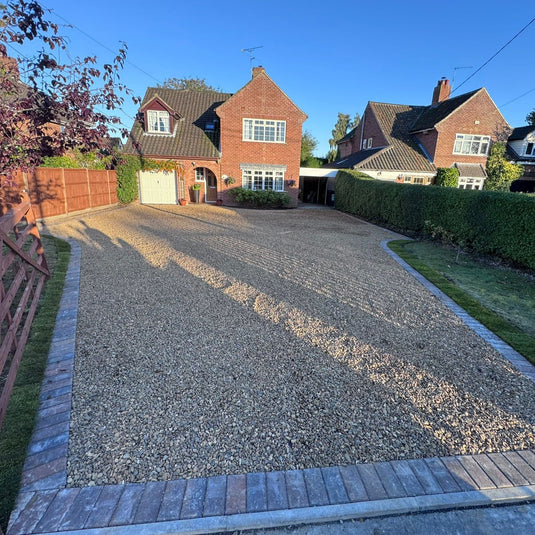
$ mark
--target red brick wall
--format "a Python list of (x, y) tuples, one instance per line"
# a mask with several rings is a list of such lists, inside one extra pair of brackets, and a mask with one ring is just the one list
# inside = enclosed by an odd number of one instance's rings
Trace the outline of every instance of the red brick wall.
[(425, 135), (419, 134), (418, 138), (422, 143), (433, 159), (434, 164), (438, 167), (450, 167), (456, 162), (486, 164), (487, 157), (453, 154), (454, 143), (456, 134), (470, 134), (490, 136), (493, 141), (502, 139), (505, 133), (509, 133), (511, 129), (494, 104), (487, 92), (483, 90), (478, 93), (437, 126), (436, 131), (436, 148), (431, 150), (433, 143), (433, 135)]
[[(262, 71), (257, 69), (255, 77), (245, 86), (215, 111), (221, 119), (221, 170), (218, 179), (223, 175), (232, 176), (237, 182), (229, 187), (241, 186), (242, 173), (240, 163), (257, 164), (286, 165), (285, 180), (285, 190), (291, 195), (293, 205), (297, 205), (302, 128), (302, 124), (306, 117), (268, 76)], [(243, 118), (281, 120), (286, 121), (286, 143), (271, 143), (242, 141)], [(232, 198), (227, 194), (228, 188), (225, 184), (220, 183), (224, 204), (231, 204)], [(294, 180), (295, 184), (291, 187), (288, 182)]]
[[(368, 104), (367, 108), (366, 108), (363, 120), (363, 139), (367, 139), (372, 138), (372, 147), (382, 147), (387, 145), (387, 140), (383, 134), (380, 128), (375, 115), (373, 108), (373, 104)], [(357, 146), (360, 141), (360, 135), (359, 139), (355, 141), (357, 144)]]

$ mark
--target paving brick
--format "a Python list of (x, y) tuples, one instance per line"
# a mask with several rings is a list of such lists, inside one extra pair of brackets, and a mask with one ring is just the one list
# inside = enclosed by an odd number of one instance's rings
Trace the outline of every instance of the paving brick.
[(43, 382), (41, 389), (41, 394), (53, 391), (62, 389), (66, 387), (71, 387), (72, 383), (72, 378), (69, 373), (67, 378), (63, 377), (67, 374), (59, 374), (55, 376), (50, 377)]
[(223, 475), (208, 478), (207, 482), (207, 486), (203, 512), (203, 516), (213, 516), (224, 515), (225, 511), (225, 506), (227, 483), (227, 477)]
[(454, 478), (439, 458), (430, 458), (424, 460), (431, 471), (433, 475), (439, 484), (443, 492), (448, 493), (461, 491), (460, 487), (457, 483)]
[(38, 523), (36, 527), (36, 532), (46, 532), (55, 531), (61, 523), (63, 518), (73, 503), (80, 491), (80, 488), (69, 488), (58, 491), (50, 505), (47, 509), (44, 515)]
[(502, 454), (522, 475), (524, 477), (528, 480), (529, 484), (535, 484), (535, 470), (516, 452), (506, 452)]
[(309, 505), (306, 486), (303, 473), (301, 470), (289, 470), (285, 472), (285, 477), (286, 481), (288, 502), (289, 508), (295, 508), (308, 507)]
[(118, 502), (115, 508), (112, 516), (109, 522), (109, 526), (127, 525), (132, 523), (136, 513), (138, 505), (145, 488), (145, 484), (130, 483), (125, 485)]
[(20, 514), (16, 520), (12, 523), (10, 531), (9, 530), (10, 535), (19, 535), (31, 533), (39, 522), (49, 507), (58, 492), (57, 490), (51, 490), (35, 493)]
[(46, 490), (59, 489), (65, 487), (67, 478), (66, 470), (62, 470), (64, 471), (57, 472), (49, 476), (39, 479), (34, 482), (27, 485), (21, 488), (21, 491), (25, 492), (34, 491), (41, 491)]
[(39, 396), (39, 400), (42, 401), (49, 400), (60, 397), (64, 395), (72, 392), (72, 385), (67, 385), (69, 386), (64, 386), (60, 388), (43, 392)]
[(15, 505), (15, 506), (11, 512), (9, 519), (8, 528), (8, 532), (10, 531), (13, 523), (17, 520), (21, 513), (25, 508), (28, 503), (32, 500), (35, 495), (35, 492), (19, 492)]
[(180, 517), (182, 519), (187, 519), (198, 518), (202, 516), (207, 483), (206, 477), (187, 480)]
[(256, 473), (251, 473), (246, 475), (246, 480), (247, 512), (259, 512), (267, 510), (267, 499), (266, 476), (264, 472), (260, 472)]
[(156, 482), (147, 482), (139, 503), (133, 522), (136, 524), (141, 523), (148, 523), (156, 521), (159, 511), (163, 495), (165, 490), (166, 482), (162, 481)]
[(72, 399), (72, 393), (68, 393), (61, 396), (48, 399), (40, 401), (40, 412), (47, 409), (65, 404), (66, 403), (71, 403)]
[(284, 472), (280, 471), (275, 472), (270, 472), (266, 473), (267, 498), (268, 510), (277, 510), (286, 509), (289, 507), (288, 502), (288, 498), (286, 486), (286, 481)]
[(76, 497), (72, 505), (63, 518), (60, 525), (57, 527), (61, 530), (71, 530), (83, 528), (89, 516), (93, 510), (98, 499), (102, 491), (102, 487), (93, 486), (82, 488)]
[(37, 481), (55, 474), (66, 470), (67, 464), (66, 457), (61, 456), (54, 460), (44, 464), (38, 465), (33, 468), (23, 472), (21, 480), (21, 486), (24, 487)]
[(39, 441), (31, 442), (28, 448), (28, 454), (32, 455), (49, 449), (54, 448), (59, 445), (68, 443), (69, 435), (68, 433), (62, 433)]
[(444, 464), (461, 489), (463, 491), (467, 491), (478, 490), (478, 487), (469, 474), (462, 465), (459, 460), (454, 457), (445, 457), (440, 459)]
[(321, 469), (330, 504), (337, 504), (348, 503), (349, 499), (338, 467), (327, 467)]
[(419, 482), (423, 488), (426, 494), (442, 494), (442, 489), (438, 482), (434, 477), (432, 473), (423, 459), (417, 459), (408, 461), (410, 467), (416, 476)]
[(374, 467), (389, 498), (395, 498), (406, 497), (407, 493), (393, 469), (390, 463), (386, 462), (379, 463), (374, 463)]
[(499, 453), (489, 453), (488, 456), (508, 479), (513, 485), (517, 486), (528, 485), (530, 484), (529, 480), (520, 473), (503, 454)]
[(514, 486), (511, 482), (499, 468), (488, 456), (484, 454), (474, 455), (473, 457), (474, 459), (484, 471), (486, 474), (498, 488), (504, 488)]
[(477, 463), (472, 456), (458, 456), (457, 458), (469, 474), (476, 484), (479, 489), (483, 490), (487, 489), (496, 488), (495, 484), (493, 482), (482, 469)]
[(522, 450), (517, 452), (524, 460), (527, 463), (534, 469), (535, 469), (535, 454), (530, 450)]
[(68, 420), (61, 422), (41, 428), (35, 431), (32, 435), (32, 442), (35, 442), (47, 439), (61, 434), (68, 433), (70, 421)]
[(64, 443), (56, 447), (48, 449), (38, 453), (28, 456), (25, 463), (24, 468), (25, 471), (33, 468), (42, 464), (53, 461), (59, 457), (66, 457), (68, 449), (68, 443)]
[(51, 415), (43, 416), (38, 413), (36, 419), (34, 429), (39, 430), (63, 422), (69, 423), (70, 419), (70, 409), (67, 411), (61, 412)]
[(351, 502), (357, 502), (369, 500), (364, 484), (355, 465), (340, 466), (340, 473), (342, 477), (346, 491)]
[(246, 495), (247, 480), (245, 475), (229, 475), (227, 478), (226, 513), (228, 515), (232, 514), (245, 513), (247, 509), (247, 493)]
[(323, 478), (323, 476), (320, 468), (311, 468), (303, 470), (303, 474), (307, 490), (309, 502), (311, 506), (329, 505), (329, 499)]
[(386, 499), (388, 496), (376, 471), (373, 464), (359, 464), (355, 466), (361, 478), (366, 491), (366, 493), (370, 500)]
[(412, 471), (408, 462), (406, 461), (399, 460), (397, 461), (392, 461), (391, 464), (395, 472), (404, 488), (408, 496), (420, 496), (425, 494), (424, 490), (413, 471)]
[(157, 519), (159, 521), (179, 520), (179, 518), (186, 486), (186, 481), (182, 479), (167, 482)]
[(37, 420), (45, 419), (51, 416), (56, 414), (63, 413), (70, 414), (71, 409), (72, 405), (70, 399), (61, 403), (57, 403), (52, 405), (47, 408), (40, 407), (40, 408), (37, 414)]

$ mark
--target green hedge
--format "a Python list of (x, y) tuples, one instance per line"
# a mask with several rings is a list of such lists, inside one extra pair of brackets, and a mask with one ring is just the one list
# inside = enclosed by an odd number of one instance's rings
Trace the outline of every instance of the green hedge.
[(336, 178), (336, 191), (335, 200), (336, 208), (379, 224), (390, 226), (401, 231), (421, 235), (433, 234), (447, 238), (452, 242), (472, 247), (482, 253), (496, 255), (531, 268), (535, 268), (535, 197), (511, 193), (476, 191), (388, 183), (369, 179), (361, 174), (349, 171), (339, 171)]
[(117, 184), (117, 195), (120, 202), (126, 204), (138, 199), (138, 188), (137, 173), (142, 167), (142, 160), (139, 156), (131, 155), (121, 155), (119, 163), (116, 168)]
[(229, 192), (237, 203), (252, 207), (261, 208), (281, 208), (289, 205), (291, 201), (290, 196), (285, 192), (277, 192), (270, 190), (251, 190), (240, 187), (237, 187), (230, 190)]

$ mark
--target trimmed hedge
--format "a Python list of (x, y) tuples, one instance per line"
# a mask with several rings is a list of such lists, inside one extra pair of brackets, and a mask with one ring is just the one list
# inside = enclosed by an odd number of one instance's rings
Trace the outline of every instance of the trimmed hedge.
[(270, 190), (251, 190), (240, 187), (237, 187), (230, 190), (229, 192), (237, 203), (242, 204), (246, 206), (260, 208), (281, 208), (290, 205), (291, 199), (287, 192), (277, 192)]
[(121, 155), (121, 162), (116, 166), (117, 186), (117, 196), (120, 202), (124, 204), (130, 203), (138, 198), (138, 188), (137, 173), (142, 167), (142, 160), (139, 156), (131, 155)]
[(372, 180), (359, 173), (348, 171), (339, 171), (336, 177), (336, 186), (335, 204), (337, 209), (353, 214), (376, 223), (393, 227), (402, 232), (408, 232), (422, 236), (432, 234), (444, 237), (453, 242), (474, 248), (478, 252), (499, 256), (530, 268), (535, 268), (535, 197), (510, 193), (462, 190), (450, 188), (397, 184)]

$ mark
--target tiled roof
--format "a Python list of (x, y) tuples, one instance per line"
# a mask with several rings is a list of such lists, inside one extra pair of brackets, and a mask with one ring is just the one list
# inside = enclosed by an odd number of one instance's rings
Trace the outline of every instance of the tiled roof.
[(410, 132), (417, 132), (423, 130), (434, 128), (434, 126), (447, 117), (479, 91), (483, 90), (482, 88), (468, 93), (451, 98), (434, 105), (424, 107), (421, 114), (410, 128)]
[(526, 136), (532, 132), (535, 132), (535, 126), (531, 125), (527, 125), (529, 126), (526, 126), (514, 128), (511, 134), (508, 139), (508, 141), (523, 140)]
[(387, 146), (360, 151), (346, 158), (333, 163), (333, 167), (344, 168), (357, 168), (364, 171), (369, 170), (404, 171), (436, 173), (436, 168), (425, 155), (416, 138), (409, 133), (409, 128), (426, 107), (422, 106), (401, 105), (370, 102), (369, 106), (376, 117), (380, 127), (388, 142)]
[(170, 157), (219, 158), (219, 142), (218, 129), (206, 132), (204, 127), (218, 118), (214, 109), (228, 99), (232, 94), (209, 91), (196, 91), (161, 88), (148, 88), (142, 103), (141, 108), (155, 96), (159, 97), (172, 109), (179, 114), (181, 118), (175, 122), (175, 129), (171, 135), (149, 134), (144, 132), (140, 122), (136, 120), (131, 131), (130, 138), (124, 148), (124, 153), (137, 153), (131, 141), (133, 140), (139, 143), (142, 154), (150, 156)]
[(352, 129), (345, 135), (337, 141), (337, 144), (347, 141), (351, 139), (355, 133), (358, 127), (358, 125)]
[(455, 163), (454, 166), (458, 169), (460, 177), (479, 178), (487, 178), (487, 174), (486, 174), (485, 170), (481, 164), (459, 163)]

